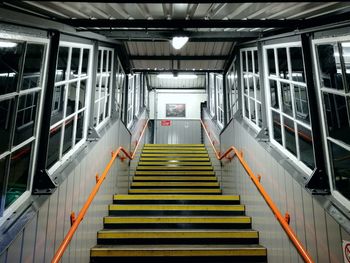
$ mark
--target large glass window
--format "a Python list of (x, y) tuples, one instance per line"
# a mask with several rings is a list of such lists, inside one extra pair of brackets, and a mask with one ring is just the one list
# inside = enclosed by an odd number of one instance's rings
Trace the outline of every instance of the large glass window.
[(331, 185), (333, 193), (341, 198), (345, 197), (348, 201), (347, 202), (350, 208), (350, 114), (350, 91), (349, 87), (350, 65), (350, 37), (348, 41), (342, 41), (328, 40), (316, 41), (315, 50), (315, 55), (317, 59), (318, 73), (319, 82), (318, 87), (324, 122), (324, 140), (328, 157), (328, 171), (331, 177)]
[(121, 111), (122, 104), (122, 100), (123, 90), (125, 83), (125, 74), (123, 70), (122, 66), (118, 58), (117, 63), (117, 67), (115, 81), (116, 81), (116, 85), (115, 100), (114, 100), (116, 104), (115, 107), (118, 113)]
[(262, 127), (261, 97), (260, 81), (259, 74), (258, 59), (257, 48), (249, 48), (247, 49), (242, 49), (240, 54), (241, 56), (241, 85), (243, 97), (242, 101), (243, 109), (243, 117), (258, 130)]
[(229, 108), (230, 118), (232, 118), (237, 111), (238, 109), (238, 79), (237, 70), (235, 66), (235, 63), (233, 62), (226, 76), (227, 89), (228, 97), (228, 104)]
[(209, 76), (208, 90), (209, 98), (209, 110), (212, 116), (215, 116), (216, 111), (215, 104), (216, 103), (215, 98), (215, 75), (214, 73), (210, 73)]
[(135, 89), (134, 85), (134, 81), (135, 79), (133, 75), (128, 75), (128, 85), (127, 104), (127, 126), (130, 128), (133, 122), (134, 110), (134, 89)]
[(217, 121), (220, 127), (223, 128), (224, 124), (224, 105), (223, 86), (223, 77), (220, 75), (216, 75), (215, 80), (216, 84), (216, 88), (217, 108), (216, 113), (217, 111)]
[(0, 39), (0, 186), (1, 197), (0, 200), (0, 216), (25, 193), (29, 194), (31, 189), (31, 182), (34, 171), (34, 166), (33, 162), (34, 158), (36, 141), (38, 134), (37, 126), (42, 93), (44, 82), (43, 80), (47, 41), (46, 40), (28, 39), (28, 41), (22, 41)]
[(267, 88), (269, 95), (267, 99), (268, 103), (270, 135), (271, 142), (282, 150), (309, 173), (314, 167), (313, 139), (311, 134), (311, 130), (308, 99), (307, 96), (307, 90), (303, 63), (302, 50), (299, 43), (293, 43), (288, 45), (268, 46), (265, 47), (266, 68)]
[(95, 99), (94, 108), (94, 127), (97, 127), (97, 129), (103, 125), (109, 118), (111, 113), (111, 107), (112, 97), (111, 93), (112, 87), (112, 74), (113, 68), (112, 68), (114, 56), (114, 50), (110, 48), (103, 47), (99, 47), (98, 54), (98, 65), (96, 75)]
[(56, 79), (52, 105), (51, 118), (51, 122), (48, 153), (47, 160), (47, 167), (52, 171), (59, 166), (60, 163), (70, 156), (72, 152), (85, 142), (86, 137), (87, 119), (87, 94), (89, 94), (89, 87), (91, 78), (90, 61), (92, 47), (89, 45), (77, 44), (62, 42), (59, 47), (58, 60), (56, 70)]

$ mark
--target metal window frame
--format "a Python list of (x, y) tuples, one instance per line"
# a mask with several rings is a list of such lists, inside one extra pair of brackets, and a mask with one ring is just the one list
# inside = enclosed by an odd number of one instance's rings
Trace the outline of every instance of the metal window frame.
[[(135, 82), (134, 75), (129, 74), (127, 77), (128, 79), (127, 94), (126, 113), (126, 120), (127, 128), (129, 128), (131, 127), (133, 123), (134, 109), (134, 104)], [(130, 102), (130, 106), (129, 104)]]
[[(216, 121), (218, 125), (221, 129), (224, 127), (225, 120), (224, 119), (224, 79), (222, 75), (220, 74), (215, 74), (214, 77), (215, 84), (216, 106)], [(222, 122), (219, 120), (222, 119)], [(219, 105), (221, 104), (222, 106)]]
[[(311, 122), (311, 117), (310, 120), (310, 124), (307, 124), (297, 119), (296, 120), (295, 111), (294, 86), (295, 85), (306, 87), (306, 83), (292, 81), (290, 73), (289, 80), (278, 78), (279, 70), (277, 50), (279, 48), (285, 48), (287, 53), (288, 72), (291, 72), (291, 61), (289, 49), (292, 47), (298, 47), (302, 48), (301, 42), (297, 42), (283, 43), (263, 45), (264, 66), (265, 70), (264, 69), (265, 93), (266, 102), (267, 107), (267, 111), (268, 129), (270, 130), (269, 137), (271, 144), (278, 148), (282, 152), (301, 168), (308, 176), (311, 176), (312, 170), (305, 164), (300, 160), (300, 152), (299, 139), (297, 125), (302, 126), (307, 129), (312, 133)], [(285, 131), (283, 127), (284, 122), (284, 118), (287, 118), (294, 123), (295, 142), (297, 155), (296, 156), (286, 149)], [(281, 83), (285, 83), (290, 85), (291, 97), (292, 101), (293, 117), (283, 112), (282, 108), (282, 104)], [(272, 110), (280, 115), (281, 127), (282, 145), (277, 142), (274, 138), (273, 129), (273, 125)], [(278, 93), (279, 109), (276, 109), (271, 106), (270, 87), (269, 80), (273, 80), (277, 82), (277, 89)], [(274, 59), (276, 72), (276, 76), (269, 76), (268, 65), (267, 50), (272, 50), (270, 49), (274, 50)]]
[[(326, 120), (326, 114), (323, 101), (323, 91), (329, 93), (346, 97), (350, 98), (350, 93), (343, 92), (335, 90), (334, 91), (328, 88), (323, 88), (321, 85), (320, 76), (320, 72), (318, 60), (318, 54), (316, 50), (317, 45), (322, 44), (335, 44), (346, 41), (350, 43), (350, 35), (346, 35), (348, 36), (330, 37), (319, 39), (313, 39), (312, 44), (313, 62), (315, 66), (316, 81), (317, 89), (317, 96), (319, 108), (318, 109), (320, 114), (321, 124), (322, 128), (321, 129), (323, 146), (324, 146), (327, 173), (330, 184), (329, 185), (331, 194), (341, 203), (348, 209), (350, 209), (350, 200), (348, 199), (338, 191), (334, 188), (334, 180), (333, 167), (331, 157), (331, 153), (328, 141), (330, 141), (347, 150), (350, 150), (350, 146), (343, 143), (333, 138), (328, 136), (328, 132)], [(346, 89), (345, 85), (343, 89)]]

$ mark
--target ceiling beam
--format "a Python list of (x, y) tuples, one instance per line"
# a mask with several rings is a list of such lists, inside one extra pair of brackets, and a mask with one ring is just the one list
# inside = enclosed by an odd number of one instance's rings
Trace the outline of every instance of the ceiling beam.
[[(157, 4), (177, 3), (181, 4), (185, 3), (194, 4), (208, 3), (212, 4), (213, 2), (218, 3), (278, 3), (295, 2), (299, 3), (301, 2), (305, 2), (305, 0), (246, 0), (248, 1), (240, 0), (218, 0), (212, 1), (214, 0), (190, 0), (186, 1), (182, 0), (169, 0), (163, 1), (165, 0), (133, 0), (135, 1), (121, 0), (116, 1), (114, 0), (84, 0), (86, 1), (78, 0), (66, 0), (63, 2), (76, 2), (99, 3), (118, 3), (133, 4), (137, 3), (152, 4), (159, 3)], [(307, 2), (313, 3), (328, 2), (330, 1), (322, 0), (308, 0)], [(38, 2), (52, 2), (52, 0), (38, 0), (40, 1), (35, 1)], [(348, 0), (337, 0), (337, 2), (348, 2)], [(24, 0), (20, 0), (18, 1), (27, 2), (31, 2), (33, 1)]]
[(165, 56), (167, 55), (161, 56), (156, 56), (150, 55), (152, 56), (134, 55), (130, 55), (129, 58), (131, 60), (226, 60), (230, 57), (225, 55), (201, 56), (185, 56), (171, 55)]
[(297, 28), (301, 26), (304, 20), (280, 20), (276, 19), (266, 20), (255, 19), (243, 20), (190, 20), (176, 19), (170, 20), (158, 19), (154, 20), (140, 19), (131, 20), (109, 19), (57, 19), (57, 21), (76, 27), (90, 28), (94, 27), (111, 28), (145, 28), (143, 29), (156, 28), (162, 29), (173, 28), (179, 29), (188, 28)]
[(152, 69), (141, 69), (135, 68), (131, 70), (135, 73), (137, 72), (144, 73), (154, 74), (163, 73), (192, 73), (202, 75), (200, 74), (211, 73), (223, 73), (223, 70), (215, 70), (217, 69), (209, 70), (211, 69), (203, 70), (189, 70), (183, 69), (185, 70), (177, 69)]

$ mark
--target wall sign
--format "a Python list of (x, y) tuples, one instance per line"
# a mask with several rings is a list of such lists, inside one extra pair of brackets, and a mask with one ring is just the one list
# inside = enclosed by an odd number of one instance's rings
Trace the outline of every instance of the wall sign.
[(344, 262), (346, 263), (350, 263), (350, 241), (347, 241), (343, 240), (343, 248)]
[(161, 120), (161, 126), (171, 126), (171, 120)]
[(186, 104), (166, 104), (166, 117), (186, 117)]

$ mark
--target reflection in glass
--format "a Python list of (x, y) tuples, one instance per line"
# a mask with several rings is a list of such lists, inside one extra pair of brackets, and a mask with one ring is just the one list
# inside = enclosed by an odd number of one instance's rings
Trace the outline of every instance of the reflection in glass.
[(250, 102), (250, 118), (255, 124), (256, 122), (256, 118), (255, 105), (255, 101), (251, 99)]
[(344, 148), (332, 142), (329, 142), (329, 147), (331, 151), (331, 156), (333, 164), (334, 182), (335, 191), (336, 190), (338, 191), (347, 198), (350, 199), (350, 152)]
[(262, 108), (261, 103), (257, 103), (258, 110), (257, 115), (258, 113), (258, 126), (261, 127), (262, 127)]
[(256, 99), (259, 101), (261, 101), (261, 93), (260, 84), (260, 80), (259, 76), (255, 76), (256, 93)]
[(247, 55), (246, 57), (246, 51), (244, 51), (242, 52), (242, 56), (243, 62), (242, 60), (243, 66), (243, 72), (248, 72)]
[(85, 107), (86, 91), (86, 84), (87, 80), (82, 80), (80, 83), (79, 100), (78, 109), (80, 109), (84, 107)]
[(88, 49), (84, 49), (83, 52), (83, 56), (82, 65), (81, 74), (82, 76), (87, 75), (88, 69), (89, 55), (89, 51)]
[(94, 111), (93, 124), (95, 128), (97, 125), (98, 119), (99, 101), (98, 101), (94, 103)]
[(69, 52), (69, 48), (67, 47), (59, 47), (58, 59), (57, 62), (56, 73), (55, 82), (57, 82), (62, 81), (66, 79), (67, 69), (68, 58)]
[(329, 136), (335, 139), (340, 140), (350, 145), (350, 127), (349, 118), (350, 114), (349, 109), (349, 104), (346, 98), (342, 96), (328, 93), (323, 93), (325, 111), (326, 115), (328, 131)]
[(305, 82), (304, 66), (303, 61), (302, 51), (301, 47), (291, 47), (290, 50), (291, 67), (292, 71), (292, 80), (294, 81), (301, 82)]
[(105, 117), (106, 119), (109, 115), (109, 108), (110, 96), (109, 94), (106, 98), (105, 111)]
[(104, 116), (105, 102), (106, 97), (105, 97), (101, 99), (100, 102), (100, 107), (99, 105), (100, 109), (99, 118), (99, 123), (100, 123), (102, 122), (104, 118), (102, 117)]
[(10, 150), (10, 138), (13, 125), (12, 123), (14, 112), (13, 113), (14, 105), (14, 99), (12, 99), (8, 100), (0, 101), (0, 154)]
[(63, 85), (59, 86), (55, 86), (54, 89), (53, 99), (52, 104), (51, 119), (50, 124), (52, 125), (63, 119), (64, 102), (65, 98), (65, 86)]
[(43, 62), (44, 50), (44, 45), (40, 44), (28, 44), (27, 47), (24, 67), (23, 72), (23, 80), (21, 90), (24, 90), (39, 87), (40, 85), (40, 81)]
[(73, 113), (75, 112), (76, 100), (77, 94), (77, 82), (73, 82), (69, 84), (68, 89), (68, 98), (67, 102), (66, 117), (67, 117)]
[(344, 61), (345, 71), (346, 78), (347, 84), (347, 85), (346, 89), (348, 93), (350, 89), (350, 43), (348, 42), (344, 42), (346, 43), (342, 43), (342, 56)]
[(244, 73), (243, 75), (243, 79), (244, 91), (245, 94), (248, 94), (248, 83), (247, 85), (248, 81), (248, 74)]
[(343, 90), (342, 74), (341, 65), (339, 55), (339, 51), (336, 43), (332, 44), (325, 44), (317, 46), (318, 57), (320, 70), (321, 86), (333, 89), (339, 90)]
[(84, 111), (78, 114), (77, 124), (76, 139), (76, 144), (83, 139), (84, 123)]
[(108, 53), (109, 58), (108, 71), (111, 72), (112, 70), (112, 51), (109, 51), (109, 55)]
[(11, 154), (10, 163), (10, 171), (8, 179), (7, 186), (5, 204), (5, 208), (7, 208), (23, 194), (27, 189), (28, 182), (28, 178), (30, 171), (30, 158), (33, 145), (29, 144)]
[(288, 114), (289, 116), (293, 117), (292, 99), (291, 94), (291, 89), (290, 84), (281, 82), (282, 108), (284, 113)]
[(278, 48), (277, 51), (278, 60), (279, 72), (279, 78), (286, 79), (290, 78), (289, 77), (288, 63), (287, 56), (287, 49), (285, 48)]
[(278, 89), (277, 85), (277, 81), (271, 80), (269, 80), (270, 86), (271, 105), (273, 108), (278, 109), (279, 109), (278, 90), (276, 89)]
[(287, 117), (283, 117), (284, 122), (283, 127), (284, 125), (285, 141), (285, 148), (295, 155), (297, 155), (296, 144), (295, 131), (294, 122), (288, 118)]
[(19, 101), (16, 120), (14, 139), (13, 145), (16, 146), (28, 139), (34, 135), (34, 130), (37, 111), (37, 107), (39, 94), (37, 93), (30, 93), (32, 94), (27, 94), (20, 96)]
[[(0, 160), (0, 187), (1, 185), (0, 192), (1, 196), (3, 196), (3, 191), (5, 190), (3, 186), (5, 185), (6, 178), (8, 171), (7, 167), (7, 163), (9, 158), (9, 156), (6, 157)], [(3, 198), (0, 198), (0, 207), (3, 207)]]
[(17, 91), (18, 77), (20, 70), (21, 56), (22, 58), (24, 48), (24, 44), (22, 43), (8, 42), (0, 41), (9, 45), (1, 45), (4, 47), (0, 47), (0, 95), (11, 93)]
[(269, 75), (276, 76), (276, 69), (275, 62), (274, 49), (268, 49), (267, 52), (268, 65)]
[(244, 110), (245, 114), (245, 117), (248, 118), (249, 118), (249, 111), (248, 104), (248, 100), (247, 96), (244, 96), (244, 106), (245, 112)]
[(254, 89), (254, 82), (253, 75), (251, 74), (248, 75), (249, 91), (249, 96), (253, 98), (255, 98)]
[(64, 135), (63, 148), (63, 153), (65, 153), (71, 149), (73, 145), (73, 129), (75, 116), (74, 116), (65, 121), (65, 127)]
[(315, 167), (314, 160), (313, 141), (312, 137), (311, 130), (307, 129), (301, 125), (297, 125), (298, 129), (299, 148), (300, 150), (300, 160), (310, 168), (312, 169)]
[(61, 125), (57, 127), (50, 130), (49, 144), (48, 151), (47, 162), (47, 166), (48, 168), (52, 166), (53, 164), (59, 160), (60, 152), (61, 139), (62, 131)]
[(105, 50), (103, 52), (103, 64), (102, 66), (103, 72), (106, 72), (107, 70), (108, 59), (107, 58), (107, 52), (109, 51)]
[(255, 50), (253, 51), (254, 57), (254, 73), (259, 74), (258, 59), (258, 54), (257, 50)]
[(251, 51), (247, 51), (248, 61), (247, 59), (248, 63), (248, 70), (249, 72), (253, 72), (253, 63), (252, 58), (253, 60), (252, 56), (252, 52)]
[(281, 123), (280, 114), (275, 112), (276, 111), (272, 111), (273, 130), (273, 136), (274, 140), (278, 142), (278, 143), (282, 145), (282, 140)]
[(306, 87), (295, 85), (294, 88), (295, 107), (296, 113), (296, 117), (297, 119), (306, 123), (310, 124), (310, 119), (308, 101), (307, 92)]
[(70, 79), (78, 78), (79, 76), (79, 71), (80, 53), (81, 48), (73, 48), (72, 51), (71, 60), (70, 75)]

